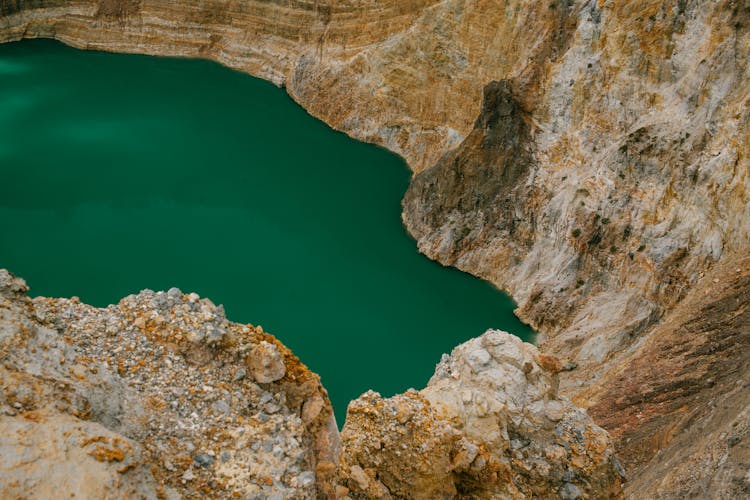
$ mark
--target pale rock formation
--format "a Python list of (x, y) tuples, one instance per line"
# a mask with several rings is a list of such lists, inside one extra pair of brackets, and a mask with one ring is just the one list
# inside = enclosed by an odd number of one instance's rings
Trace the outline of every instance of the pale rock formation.
[(94, 422), (84, 421), (69, 415), (52, 411), (41, 410), (25, 412), (21, 415), (0, 417), (0, 495), (4, 498), (59, 498), (63, 497), (120, 499), (139, 498), (155, 498), (160, 494), (175, 497), (175, 491), (160, 489), (144, 460), (143, 451), (138, 444)]
[(490, 330), (483, 335), (460, 345), (442, 359), (426, 388), (385, 399), (370, 391), (351, 403), (343, 431), (342, 484), (352, 497), (363, 498), (614, 498), (619, 495), (624, 472), (615, 456), (607, 433), (593, 423), (587, 414), (559, 395), (557, 375), (561, 368), (559, 361), (541, 353), (532, 345), (504, 332)]
[(485, 107), (464, 142), (435, 165), (416, 174), (404, 203), (404, 221), (426, 255), (484, 278), (509, 291), (519, 304), (519, 315), (539, 330), (545, 349), (582, 367), (564, 377), (565, 391), (574, 392), (597, 378), (616, 355), (638, 343), (661, 316), (675, 305), (723, 255), (746, 250), (750, 244), (750, 119), (749, 52), (750, 6), (745, 2), (625, 2), (553, 2), (566, 27), (560, 31), (548, 30), (541, 19), (527, 18), (530, 30), (539, 34), (541, 43), (507, 54), (536, 76), (515, 69), (501, 74), (485, 88)]
[(24, 281), (0, 269), (0, 498), (15, 498), (19, 496), (101, 498), (166, 497), (248, 497), (311, 498), (333, 494), (333, 475), (338, 462), (339, 434), (327, 394), (315, 376), (276, 339), (255, 327), (227, 322), (222, 308), (194, 294), (186, 295), (175, 288), (166, 293), (146, 291), (122, 299), (120, 303), (100, 310), (73, 299), (28, 298)]

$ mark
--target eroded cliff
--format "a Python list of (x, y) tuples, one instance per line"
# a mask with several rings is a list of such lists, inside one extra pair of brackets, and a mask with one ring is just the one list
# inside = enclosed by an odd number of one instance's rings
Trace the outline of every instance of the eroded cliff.
[[(613, 380), (610, 370), (651, 357), (642, 346), (654, 345), (674, 309), (689, 295), (693, 310), (711, 312), (712, 297), (701, 296), (707, 274), (717, 272), (726, 256), (747, 253), (750, 235), (750, 112), (750, 88), (747, 61), (750, 48), (750, 4), (747, 0), (691, 1), (572, 1), (552, 2), (464, 0), (420, 1), (220, 1), (14, 0), (0, 5), (0, 40), (51, 36), (77, 47), (156, 54), (207, 57), (283, 85), (308, 111), (357, 138), (378, 143), (404, 156), (416, 174), (404, 204), (404, 222), (426, 255), (489, 280), (512, 294), (519, 304), (519, 314), (541, 332), (542, 347), (570, 362), (562, 378), (563, 392), (572, 395)], [(614, 407), (628, 415), (641, 405), (602, 389), (600, 393), (582, 392), (601, 408)], [(696, 378), (660, 388), (667, 401), (684, 386), (688, 392), (703, 393)], [(675, 435), (667, 433), (642, 459), (659, 466), (653, 450), (668, 447)], [(717, 325), (730, 345), (738, 339), (730, 321)], [(602, 422), (618, 436), (625, 435), (622, 423), (606, 417)], [(626, 439), (617, 440), (626, 457), (639, 457)], [(720, 368), (726, 359), (699, 356), (695, 360)], [(653, 414), (671, 418), (672, 410), (656, 405)], [(676, 479), (661, 492), (680, 491)], [(625, 462), (635, 471), (642, 463), (634, 458)], [(732, 407), (733, 418), (741, 418), (743, 410)], [(704, 338), (698, 330), (691, 333), (699, 344)], [(732, 371), (729, 379), (740, 380), (741, 371)], [(726, 460), (743, 461), (728, 453)]]
[[(589, 2), (563, 6), (576, 21), (567, 49), (556, 62), (548, 61), (544, 77), (536, 81), (537, 92), (532, 101), (526, 83), (513, 74), (487, 88), (484, 110), (467, 140), (432, 167), (417, 174), (405, 200), (404, 220), (425, 254), (483, 277), (510, 291), (519, 304), (519, 313), (542, 332), (545, 347), (588, 368), (577, 372), (584, 379), (595, 378), (609, 358), (638, 340), (644, 331), (684, 297), (705, 271), (727, 253), (748, 248), (750, 182), (747, 67), (749, 10), (732, 2), (663, 4)], [(498, 113), (497, 99), (508, 103), (506, 114)]]

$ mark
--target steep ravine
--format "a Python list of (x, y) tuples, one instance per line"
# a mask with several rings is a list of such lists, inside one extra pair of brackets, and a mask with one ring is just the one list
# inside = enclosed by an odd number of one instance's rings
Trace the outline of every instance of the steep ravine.
[[(654, 1), (494, 2), (479, 0), (352, 2), (163, 1), (19, 1), (3, 2), (0, 12), (0, 40), (50, 36), (80, 48), (211, 58), (282, 85), (312, 114), (357, 138), (381, 144), (405, 157), (416, 174), (405, 201), (404, 221), (426, 255), (489, 280), (512, 294), (519, 304), (519, 314), (543, 334), (542, 348), (578, 367), (563, 374), (562, 389), (584, 405), (607, 408), (616, 392), (603, 386), (617, 367), (636, 365), (684, 298), (691, 297), (692, 310), (711, 314), (714, 297), (705, 292), (707, 274), (719, 272), (727, 255), (745, 255), (750, 245), (750, 76), (747, 63), (750, 49), (750, 3), (746, 0), (658, 2)], [(718, 469), (696, 480), (695, 488), (731, 498), (750, 483), (741, 473), (727, 481), (713, 481), (727, 470), (747, 471), (740, 433)], [(635, 433), (616, 444), (625, 456), (639, 457), (631, 450), (647, 448), (652, 451), (628, 464), (644, 478), (659, 474), (663, 453), (676, 436), (667, 433), (653, 446), (644, 444), (654, 436)], [(691, 358), (692, 366), (723, 366), (724, 359), (699, 348)], [(690, 393), (700, 392), (696, 379), (674, 387), (667, 384), (656, 392), (669, 401), (680, 386)], [(728, 320), (716, 322), (731, 349), (736, 327)], [(746, 426), (746, 406), (727, 407), (728, 416)], [(627, 412), (644, 401), (616, 399), (618, 411)], [(619, 437), (623, 424), (600, 415), (603, 424)], [(663, 485), (661, 496), (680, 496), (677, 481)], [(699, 413), (687, 423), (694, 432), (709, 418)], [(722, 383), (741, 381), (747, 368), (736, 369)], [(736, 281), (738, 315), (743, 307), (742, 281)], [(648, 365), (633, 376), (651, 378)], [(651, 412), (673, 412), (657, 404)]]

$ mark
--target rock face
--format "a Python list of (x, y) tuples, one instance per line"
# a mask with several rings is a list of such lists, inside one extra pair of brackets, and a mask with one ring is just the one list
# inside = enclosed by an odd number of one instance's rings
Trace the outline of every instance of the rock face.
[[(677, 302), (722, 255), (748, 248), (750, 211), (748, 83), (750, 8), (745, 0), (722, 0), (717, 2), (569, 1), (546, 3), (516, 0), (500, 4), (483, 0), (256, 1), (203, 0), (199, 2), (86, 0), (14, 0), (0, 6), (0, 42), (28, 37), (52, 37), (81, 48), (210, 58), (285, 86), (291, 95), (315, 116), (359, 139), (379, 143), (402, 155), (418, 175), (405, 203), (404, 221), (426, 255), (489, 280), (515, 296), (520, 315), (544, 334), (545, 348), (584, 367), (562, 380), (567, 390), (575, 391), (601, 374), (610, 357), (634, 343)], [(477, 123), (483, 89), (490, 98)]]
[(567, 498), (617, 498), (625, 473), (615, 457), (608, 435), (584, 413), (558, 394), (559, 361), (507, 333), (490, 330), (483, 335), (455, 348), (450, 356), (444, 356), (426, 388), (385, 399), (370, 391), (350, 404), (342, 434), (343, 450), (341, 478), (345, 487), (354, 498)]
[(747, 498), (750, 494), (750, 435), (750, 265), (750, 257), (746, 254), (727, 259), (702, 280), (664, 320), (650, 338), (627, 355), (596, 384), (577, 397), (576, 401), (587, 406), (596, 421), (610, 430), (620, 457), (631, 472), (627, 490), (633, 498)]
[(724, 255), (747, 249), (749, 242), (750, 148), (748, 66), (750, 8), (744, 2), (688, 2), (666, 5), (660, 2), (561, 2), (557, 8), (568, 21), (560, 33), (538, 29), (544, 39), (537, 47), (506, 56), (523, 58), (533, 68), (535, 51), (558, 49), (557, 56), (544, 57), (545, 71), (530, 79), (513, 70), (487, 86), (482, 113), (465, 141), (432, 167), (417, 173), (404, 202), (404, 222), (425, 254), (490, 280), (510, 292), (519, 303), (519, 314), (543, 333), (544, 348), (583, 366), (564, 380), (567, 390), (574, 391), (598, 376), (612, 356), (634, 344), (662, 315), (680, 301), (701, 276)]
[[(312, 374), (282, 344), (259, 328), (227, 322), (220, 306), (172, 288), (168, 293), (145, 291), (102, 310), (69, 299), (27, 298), (25, 282), (0, 269), (0, 497), (157, 498), (254, 497), (303, 498), (332, 495), (333, 473), (338, 462), (339, 436), (332, 409), (317, 375)], [(264, 367), (258, 373), (245, 367)]]

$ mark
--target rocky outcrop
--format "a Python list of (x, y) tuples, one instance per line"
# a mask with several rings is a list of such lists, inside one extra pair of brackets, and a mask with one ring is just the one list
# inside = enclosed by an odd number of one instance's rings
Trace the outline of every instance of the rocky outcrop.
[(565, 498), (617, 498), (625, 473), (615, 456), (607, 433), (593, 423), (587, 415), (558, 394), (558, 373), (562, 367), (554, 357), (540, 354), (536, 348), (507, 333), (490, 330), (480, 337), (460, 345), (442, 359), (426, 388), (385, 399), (371, 391), (350, 404), (343, 432), (342, 484), (353, 498)]
[(25, 282), (0, 269), (0, 497), (157, 498), (255, 497), (302, 498), (330, 495), (339, 451), (338, 431), (327, 394), (315, 376), (278, 341), (258, 327), (227, 322), (221, 306), (172, 288), (168, 293), (146, 291), (101, 310), (72, 299), (27, 298)]
[(620, 494), (623, 475), (607, 433), (557, 392), (559, 362), (509, 334), (492, 330), (445, 355), (427, 388), (385, 400), (372, 391), (351, 403), (341, 441), (327, 394), (316, 377), (278, 341), (258, 327), (230, 323), (211, 301), (173, 289), (165, 293), (146, 291), (122, 299), (120, 303), (100, 310), (73, 299), (28, 298), (24, 281), (0, 269), (0, 494), (2, 498), (68, 496), (87, 498), (225, 498), (414, 498), (539, 497), (554, 492), (562, 498), (611, 498)]

